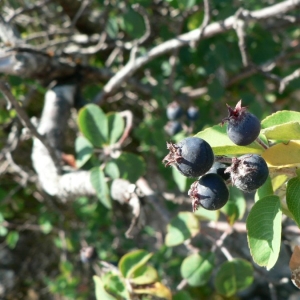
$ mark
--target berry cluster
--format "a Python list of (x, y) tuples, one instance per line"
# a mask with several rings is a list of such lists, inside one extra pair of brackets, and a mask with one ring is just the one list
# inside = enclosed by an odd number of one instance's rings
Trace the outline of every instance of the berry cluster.
[[(215, 210), (219, 209), (225, 205), (229, 198), (229, 192), (226, 184), (230, 182), (244, 192), (250, 192), (254, 191), (264, 184), (269, 174), (269, 170), (265, 161), (261, 156), (254, 154), (247, 154), (240, 157), (225, 158), (232, 162), (229, 166), (218, 161), (224, 159), (224, 157), (214, 157), (211, 146), (203, 139), (196, 137), (188, 137), (176, 144), (172, 143), (167, 143), (168, 154), (163, 160), (166, 166), (172, 165), (176, 167), (180, 173), (187, 177), (199, 177), (199, 179), (192, 184), (188, 192), (188, 194), (192, 200), (193, 212), (200, 206), (208, 210)], [(237, 145), (248, 145), (258, 139), (260, 128), (260, 121), (252, 114), (247, 111), (246, 107), (242, 107), (240, 100), (234, 109), (227, 105), (229, 113), (228, 117), (222, 120), (222, 125), (226, 122), (228, 123), (227, 130), (228, 137)], [(173, 111), (173, 117), (176, 111)]]
[[(184, 129), (180, 120), (184, 115), (184, 111), (183, 109), (178, 102), (174, 101), (167, 106), (166, 113), (167, 117), (169, 121), (167, 123), (164, 128), (167, 134), (171, 136), (172, 136), (178, 133)], [(191, 106), (186, 110), (186, 115), (189, 121), (194, 122), (199, 118), (199, 109), (195, 106)]]

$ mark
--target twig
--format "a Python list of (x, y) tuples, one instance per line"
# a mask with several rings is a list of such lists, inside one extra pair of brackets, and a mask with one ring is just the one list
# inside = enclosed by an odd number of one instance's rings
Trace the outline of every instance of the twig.
[(204, 0), (204, 17), (201, 26), (199, 28), (199, 37), (198, 41), (200, 41), (202, 38), (204, 34), (205, 29), (208, 25), (211, 19), (210, 6), (210, 0)]
[(283, 92), (288, 84), (292, 81), (299, 78), (300, 76), (300, 67), (298, 70), (297, 68), (294, 72), (287, 76), (282, 79), (280, 83), (279, 89), (279, 93), (283, 93)]
[(119, 113), (126, 121), (126, 124), (122, 137), (119, 139), (118, 144), (121, 146), (129, 135), (130, 132), (132, 128), (133, 124), (133, 115), (131, 111), (130, 110), (126, 110)]
[(269, 148), (269, 146), (262, 141), (261, 138), (258, 137), (254, 140), (261, 146), (263, 146), (261, 147), (265, 149), (265, 150)]
[(81, 4), (81, 5), (73, 19), (71, 24), (70, 26), (71, 28), (75, 27), (76, 24), (78, 20), (81, 16), (84, 11), (90, 3), (90, 0), (84, 0)]
[(28, 128), (33, 135), (45, 146), (49, 153), (59, 172), (61, 170), (61, 166), (54, 149), (50, 146), (46, 138), (40, 134), (31, 122), (27, 114), (19, 104), (12, 94), (9, 87), (7, 83), (1, 80), (0, 81), (0, 89), (7, 101), (8, 101), (12, 104), (15, 109), (20, 120), (24, 126)]
[[(174, 50), (175, 48), (179, 48), (187, 45), (194, 41), (198, 41), (201, 30), (199, 28), (178, 36), (172, 39), (162, 43), (151, 49), (145, 54), (135, 59), (134, 62), (130, 61), (109, 80), (103, 88), (103, 91), (96, 96), (93, 103), (99, 103), (111, 95), (132, 75), (139, 69), (157, 57)], [(288, 0), (257, 11), (253, 11), (248, 14), (251, 19), (257, 21), (267, 19), (292, 10), (300, 5), (300, 0)], [(227, 31), (233, 28), (236, 18), (234, 15), (222, 21), (209, 24), (202, 33), (202, 38), (207, 38)]]
[(8, 18), (6, 19), (7, 23), (11, 23), (13, 19), (14, 19), (18, 16), (27, 12), (32, 12), (32, 11), (44, 8), (47, 3), (51, 1), (52, 0), (44, 0), (44, 1), (36, 3), (37, 4), (27, 7), (21, 7), (15, 10), (13, 14)]
[(247, 51), (246, 47), (246, 43), (245, 38), (246, 37), (245, 30), (245, 22), (243, 18), (243, 15), (244, 9), (242, 8), (238, 10), (235, 16), (236, 16), (236, 21), (234, 25), (234, 28), (237, 34), (238, 38), (238, 44), (240, 51), (242, 59), (243, 66), (246, 67), (249, 65), (249, 60)]

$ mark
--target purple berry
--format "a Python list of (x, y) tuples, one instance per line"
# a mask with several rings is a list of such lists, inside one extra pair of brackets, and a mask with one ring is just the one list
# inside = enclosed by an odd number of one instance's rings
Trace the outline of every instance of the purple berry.
[(166, 113), (169, 120), (174, 120), (178, 119), (182, 116), (183, 112), (182, 108), (181, 107), (178, 103), (179, 102), (173, 101), (167, 107)]
[(223, 179), (217, 174), (210, 173), (203, 176), (197, 181), (192, 184), (188, 193), (188, 195), (192, 198), (192, 202), (193, 210), (194, 212), (200, 206), (208, 210), (217, 210), (224, 206), (227, 202), (229, 198), (229, 192), (227, 187)]
[(166, 164), (166, 166), (170, 165), (174, 165), (179, 171), (182, 175), (189, 177), (198, 177), (206, 173), (211, 167), (214, 161), (214, 155), (212, 150), (209, 144), (204, 140), (200, 138), (196, 137), (188, 137), (176, 144), (171, 143), (167, 143), (167, 147), (170, 152), (163, 160)]
[(179, 121), (174, 120), (176, 121), (169, 121), (164, 127), (164, 128), (166, 132), (169, 136), (172, 136), (178, 133), (183, 130), (182, 126)]
[(187, 116), (190, 121), (196, 121), (199, 117), (199, 111), (198, 107), (194, 106), (190, 106), (187, 110)]
[(225, 173), (225, 171), (228, 167), (229, 166), (222, 163), (216, 161), (207, 173), (213, 173), (217, 174), (222, 177), (223, 180), (228, 181), (226, 180), (230, 179), (230, 175), (229, 173)]
[(245, 192), (253, 192), (264, 184), (267, 179), (269, 174), (269, 170), (267, 165), (264, 159), (260, 156), (256, 154), (247, 154), (237, 158), (233, 158), (232, 165), (224, 172), (230, 172), (232, 182), (236, 187)]
[(223, 119), (222, 126), (226, 121), (228, 122), (227, 131), (228, 136), (233, 143), (240, 146), (245, 146), (251, 144), (258, 136), (260, 132), (261, 127), (259, 119), (251, 113), (247, 112), (247, 108), (241, 106), (241, 99), (237, 104), (234, 109), (227, 105), (229, 114), (228, 117)]

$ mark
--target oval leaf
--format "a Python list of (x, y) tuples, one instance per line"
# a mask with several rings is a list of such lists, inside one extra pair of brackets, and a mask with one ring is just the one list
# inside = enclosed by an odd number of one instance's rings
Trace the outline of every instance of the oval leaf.
[(194, 213), (200, 220), (204, 220), (217, 221), (219, 219), (220, 211), (221, 210), (217, 210), (211, 211), (213, 210), (207, 210), (202, 207), (199, 207)]
[(82, 136), (78, 136), (75, 142), (76, 162), (77, 169), (78, 168), (80, 168), (89, 160), (93, 153), (93, 147), (91, 143), (84, 137)]
[(265, 183), (258, 189), (257, 190), (255, 194), (255, 201), (259, 201), (258, 200), (270, 195), (273, 195), (274, 193), (272, 183), (272, 181), (269, 175)]
[(183, 278), (187, 280), (188, 284), (192, 286), (201, 286), (207, 283), (210, 278), (212, 272), (214, 267), (214, 261), (215, 257), (214, 253), (208, 253), (206, 254), (201, 254), (203, 255), (195, 254), (191, 255), (184, 259), (184, 260), (181, 266), (181, 274)]
[(94, 188), (101, 203), (109, 209), (111, 209), (111, 202), (109, 189), (103, 172), (99, 167), (96, 167), (91, 170), (90, 177), (91, 182)]
[(186, 240), (198, 233), (200, 229), (200, 225), (199, 221), (196, 216), (192, 213), (188, 212), (180, 212), (176, 217), (171, 220), (167, 227), (167, 234), (165, 240), (165, 244), (170, 247), (178, 245), (182, 243)]
[(116, 300), (118, 299), (112, 296), (104, 290), (103, 283), (102, 284), (101, 278), (95, 275), (94, 274), (93, 279), (95, 284), (95, 288), (96, 298), (98, 300)]
[(209, 143), (212, 148), (215, 155), (235, 155), (240, 154), (255, 153), (259, 154), (264, 151), (260, 145), (253, 143), (248, 146), (237, 146), (228, 138), (226, 130), (226, 126), (216, 125), (206, 129), (200, 132), (195, 135), (196, 136), (203, 139)]
[(261, 122), (261, 127), (264, 129), (284, 124), (291, 122), (300, 122), (300, 112), (293, 111), (289, 111), (283, 110), (284, 111), (279, 111), (267, 117), (263, 120)]
[(262, 156), (265, 160), (269, 166), (286, 167), (294, 166), (295, 165), (300, 164), (300, 141), (290, 141), (287, 143), (280, 143), (273, 146), (267, 149), (262, 155)]
[(116, 143), (121, 136), (124, 130), (124, 120), (120, 114), (118, 113), (109, 113), (107, 115), (109, 130), (109, 137), (110, 145), (112, 145)]
[(230, 297), (234, 295), (239, 291), (244, 289), (248, 287), (252, 284), (253, 280), (253, 269), (251, 264), (245, 260), (241, 259), (233, 259), (222, 264), (219, 269), (216, 275), (214, 283), (216, 288), (218, 292), (226, 297)]
[(118, 266), (122, 274), (125, 278), (130, 278), (135, 271), (142, 266), (146, 264), (153, 254), (148, 252), (144, 250), (135, 250), (124, 255), (119, 262)]
[(230, 188), (229, 186), (230, 194), (230, 198), (224, 207), (221, 208), (221, 211), (227, 216), (227, 220), (230, 225), (233, 225), (235, 221), (242, 218), (245, 212), (246, 208), (246, 202), (244, 196), (244, 195), (240, 190), (233, 186), (231, 186)]
[(282, 141), (295, 140), (300, 139), (300, 122), (290, 122), (288, 123), (279, 125), (267, 128), (267, 129), (262, 130), (262, 131), (267, 138), (273, 140), (284, 140)]
[(87, 139), (96, 147), (102, 148), (103, 144), (108, 144), (108, 122), (107, 118), (105, 114), (97, 105), (93, 104), (88, 104), (82, 108), (79, 112), (78, 117), (78, 123), (80, 130)]
[(298, 227), (300, 227), (300, 200), (299, 202), (300, 196), (300, 181), (299, 177), (295, 177), (295, 178), (290, 179), (287, 184), (286, 196), (286, 200), (287, 204), (289, 210), (293, 216), (296, 223), (297, 223)]
[(132, 278), (130, 281), (132, 283), (136, 285), (142, 285), (154, 283), (158, 278), (158, 274), (156, 270), (156, 269), (151, 266), (147, 265), (144, 265), (140, 267), (133, 273)]
[(135, 155), (135, 154), (123, 152), (120, 157), (119, 157), (115, 160), (114, 161), (118, 168), (120, 173), (120, 177), (126, 179), (132, 183), (134, 183), (145, 173), (146, 169), (145, 163), (142, 157)]
[(265, 266), (269, 270), (274, 266), (278, 258), (281, 241), (281, 221), (282, 213), (280, 207), (280, 201), (279, 197), (272, 195), (264, 198), (255, 203), (250, 212), (246, 223), (248, 234), (248, 243), (253, 260), (260, 266)]
[(114, 295), (121, 297), (123, 298), (121, 299), (130, 299), (130, 295), (126, 287), (126, 283), (125, 283), (123, 278), (116, 274), (109, 273), (104, 276), (103, 281), (104, 286), (105, 290), (106, 290)]

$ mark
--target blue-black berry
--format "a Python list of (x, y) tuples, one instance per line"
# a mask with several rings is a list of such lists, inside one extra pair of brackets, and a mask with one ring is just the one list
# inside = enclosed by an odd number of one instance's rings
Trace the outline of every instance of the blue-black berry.
[(178, 119), (182, 116), (183, 112), (182, 108), (181, 107), (178, 102), (174, 101), (167, 106), (166, 113), (169, 120), (174, 120)]
[(231, 141), (237, 145), (244, 146), (248, 145), (255, 141), (258, 136), (260, 132), (261, 126), (259, 119), (254, 115), (248, 112), (246, 108), (241, 106), (241, 99), (233, 109), (227, 105), (229, 114), (228, 117), (223, 119), (222, 125), (226, 122), (228, 122), (227, 129), (227, 134)]
[(223, 180), (228, 181), (226, 180), (230, 179), (230, 175), (229, 173), (225, 173), (225, 171), (228, 167), (229, 166), (222, 163), (216, 161), (207, 173), (213, 173), (217, 174), (223, 178)]
[(194, 106), (190, 106), (187, 110), (187, 116), (190, 121), (196, 121), (199, 117), (199, 111), (198, 107)]
[(208, 210), (217, 210), (223, 207), (227, 202), (229, 198), (229, 192), (227, 187), (223, 179), (217, 174), (210, 173), (203, 176), (197, 181), (192, 184), (190, 189), (188, 193), (192, 200), (192, 206), (194, 212), (200, 206)]
[(188, 137), (176, 144), (171, 143), (167, 143), (167, 147), (170, 151), (163, 161), (166, 162), (166, 166), (170, 165), (174, 165), (184, 176), (191, 177), (198, 177), (206, 173), (211, 167), (214, 161), (214, 155), (212, 149), (208, 143), (204, 140), (200, 138), (196, 137)]
[(267, 179), (269, 174), (269, 170), (267, 165), (264, 159), (260, 156), (256, 154), (247, 154), (237, 158), (233, 158), (232, 165), (224, 172), (230, 172), (232, 182), (236, 187), (245, 192), (253, 192), (264, 184)]
[(176, 121), (169, 121), (164, 127), (164, 128), (166, 132), (169, 136), (172, 136), (178, 133), (183, 130), (182, 126), (180, 122), (175, 120)]

